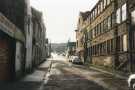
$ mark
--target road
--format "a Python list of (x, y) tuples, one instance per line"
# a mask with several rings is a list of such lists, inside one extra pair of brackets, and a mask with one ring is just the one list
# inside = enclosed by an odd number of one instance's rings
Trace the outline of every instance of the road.
[[(45, 77), (45, 82), (43, 87), (41, 87), (45, 89), (43, 90), (100, 90), (98, 89), (102, 90), (106, 90), (104, 88), (94, 82), (90, 80), (86, 77), (83, 75), (82, 74), (83, 72), (79, 69), (83, 69), (80, 66), (71, 64), (72, 63), (68, 63), (62, 60), (63, 61), (57, 60), (53, 60), (52, 63), (51, 68), (49, 73), (48, 71), (49, 79), (46, 79)], [(86, 74), (85, 74), (86, 76), (88, 75)], [(46, 81), (47, 80), (49, 81)]]
[(6, 83), (6, 87), (4, 84), (0, 84), (1, 89), (0, 90), (128, 90), (126, 82), (127, 81), (119, 78), (117, 78), (112, 75), (97, 71), (86, 67), (81, 65), (77, 65), (67, 62), (66, 58), (57, 55), (55, 56), (39, 66), (32, 74), (28, 75), (25, 77), (20, 81), (12, 83)]

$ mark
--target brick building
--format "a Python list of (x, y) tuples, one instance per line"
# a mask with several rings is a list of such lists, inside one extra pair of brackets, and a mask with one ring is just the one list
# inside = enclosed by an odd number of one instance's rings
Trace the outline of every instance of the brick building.
[(84, 40), (83, 42), (86, 49), (85, 51), (87, 52), (87, 59), (85, 59), (91, 62), (91, 63), (95, 65), (102, 66), (112, 69), (115, 69), (116, 71), (129, 72), (134, 72), (135, 67), (135, 63), (134, 58), (135, 58), (134, 51), (134, 28), (135, 30), (134, 24), (135, 12), (134, 14), (135, 6), (135, 2), (132, 0), (99, 0), (97, 4), (94, 6), (90, 12), (86, 19), (84, 22), (86, 22), (83, 28), (84, 34), (83, 33)]
[[(9, 80), (13, 79), (18, 78), (24, 74), (25, 72), (30, 71), (32, 70), (33, 66), (38, 64), (46, 58), (45, 51), (46, 53), (46, 29), (43, 22), (41, 13), (33, 9), (33, 11), (31, 10), (30, 1), (28, 0), (1, 0), (0, 3), (0, 81), (3, 80)], [(40, 59), (35, 58), (35, 53), (39, 55), (38, 56)], [(38, 51), (39, 49), (41, 50), (37, 52), (35, 49), (36, 46), (38, 46)], [(34, 35), (33, 33), (34, 30)], [(34, 58), (31, 57), (33, 56)], [(37, 63), (32, 63), (35, 62)]]
[(85, 59), (84, 55), (86, 55), (85, 52), (85, 42), (84, 44), (85, 40), (85, 33), (87, 30), (85, 28), (88, 24), (87, 16), (88, 17), (90, 13), (89, 11), (87, 12), (82, 13), (84, 12), (80, 12), (77, 26), (77, 30), (75, 30), (76, 34), (76, 41), (77, 39), (76, 44), (76, 52), (81, 59), (83, 63), (84, 61), (85, 63)]
[[(23, 31), (24, 31), (22, 26), (24, 26), (20, 24), (25, 22), (21, 19), (24, 13), (22, 9), (23, 8), (17, 8), (17, 5), (24, 7), (24, 2), (22, 2), (19, 0), (15, 2), (14, 1), (14, 0), (4, 0), (0, 1), (0, 80), (7, 80), (14, 79), (16, 77), (20, 77), (18, 76), (22, 75), (24, 68), (24, 53), (25, 53), (24, 49), (25, 37)], [(19, 22), (21, 23), (16, 23)]]

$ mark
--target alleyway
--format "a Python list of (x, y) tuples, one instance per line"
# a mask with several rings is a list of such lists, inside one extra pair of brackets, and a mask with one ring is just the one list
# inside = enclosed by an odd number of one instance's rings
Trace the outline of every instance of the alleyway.
[(63, 57), (56, 57), (54, 58), (49, 60), (44, 63), (38, 68), (35, 71), (35, 72), (27, 76), (20, 81), (12, 83), (9, 83), (5, 85), (2, 85), (0, 90), (128, 90), (126, 82), (126, 80), (114, 77), (114, 76), (104, 73), (90, 69), (80, 65), (74, 65), (66, 61), (67, 60)]

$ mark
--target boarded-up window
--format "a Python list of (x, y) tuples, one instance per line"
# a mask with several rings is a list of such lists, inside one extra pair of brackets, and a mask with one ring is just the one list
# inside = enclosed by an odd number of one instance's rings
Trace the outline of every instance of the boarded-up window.
[(127, 35), (123, 35), (123, 51), (127, 51)]

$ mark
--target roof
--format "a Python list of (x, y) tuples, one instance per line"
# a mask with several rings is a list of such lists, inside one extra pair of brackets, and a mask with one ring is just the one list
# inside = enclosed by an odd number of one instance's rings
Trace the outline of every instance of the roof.
[(87, 12), (80, 12), (80, 16), (82, 16), (83, 20), (86, 20), (90, 14), (90, 11), (85, 11)]

